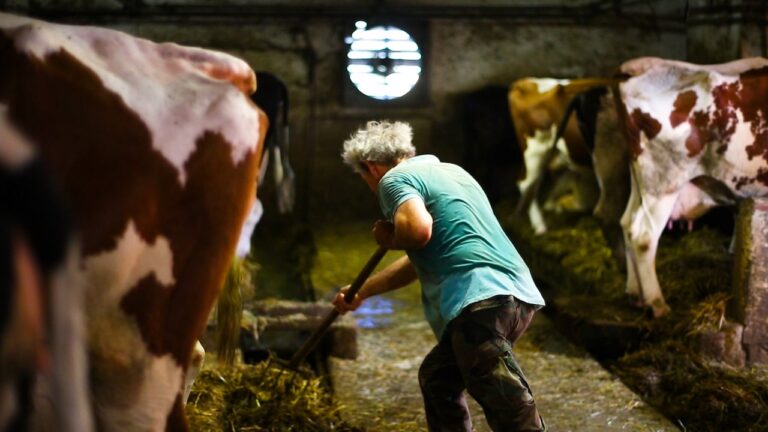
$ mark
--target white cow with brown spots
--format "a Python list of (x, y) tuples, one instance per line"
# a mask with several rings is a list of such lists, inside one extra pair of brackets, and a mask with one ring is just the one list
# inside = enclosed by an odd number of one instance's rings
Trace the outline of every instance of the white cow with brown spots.
[[(168, 43), (158, 44), (115, 31), (91, 27), (56, 25), (0, 13), (0, 114), (24, 137), (28, 146), (42, 158), (73, 212), (80, 248), (76, 277), (85, 294), (90, 386), (97, 429), (108, 431), (133, 431), (186, 430), (182, 388), (196, 341), (201, 334), (234, 253), (241, 226), (255, 194), (256, 180), (266, 123), (265, 117), (247, 97), (255, 88), (254, 73), (245, 62), (225, 54)], [(58, 430), (87, 430), (87, 425), (59, 424)]]
[(741, 198), (768, 196), (768, 58), (743, 59), (720, 65), (704, 66), (655, 58), (640, 58), (624, 63), (621, 71), (632, 76), (620, 85), (623, 124), (628, 136), (631, 156), (631, 196), (621, 222), (627, 247), (627, 293), (640, 298), (645, 305), (652, 307), (655, 316), (661, 316), (669, 310), (661, 291), (655, 269), (655, 258), (659, 239), (668, 220), (682, 218), (693, 219), (715, 205), (730, 204)]

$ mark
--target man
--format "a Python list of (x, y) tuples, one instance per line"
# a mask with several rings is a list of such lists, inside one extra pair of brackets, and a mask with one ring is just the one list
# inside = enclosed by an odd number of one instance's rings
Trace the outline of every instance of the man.
[(370, 122), (345, 141), (342, 157), (362, 178), (379, 198), (381, 208), (388, 221), (377, 221), (372, 232), (378, 244), (389, 249), (404, 249), (408, 254), (368, 279), (350, 305), (342, 299), (348, 287), (343, 288), (332, 303), (343, 313), (357, 308), (365, 298), (406, 286), (418, 277), (422, 286), (423, 307), (427, 318), (439, 342), (425, 358), (419, 370), (419, 380), (424, 400), (429, 431), (471, 431), (472, 425), (463, 392), (467, 390), (482, 406), (489, 424), (494, 431), (540, 431), (545, 429), (528, 384), (512, 352), (512, 347), (528, 326), (536, 310), (545, 305), (527, 267), (501, 228), (481, 187), (468, 173), (458, 166), (441, 162), (433, 155), (415, 156), (411, 127), (403, 122)]

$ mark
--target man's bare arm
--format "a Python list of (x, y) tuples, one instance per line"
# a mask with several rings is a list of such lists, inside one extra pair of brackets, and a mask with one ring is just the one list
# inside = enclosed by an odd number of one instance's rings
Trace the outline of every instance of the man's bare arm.
[(432, 217), (426, 208), (422, 200), (417, 198), (412, 198), (401, 204), (394, 215), (394, 224), (390, 224), (384, 221), (378, 221), (374, 227), (374, 236), (378, 244), (389, 249), (419, 249), (425, 246), (431, 238), (433, 221)]
[(345, 303), (343, 296), (349, 288), (349, 286), (342, 288), (337, 295), (333, 302), (339, 312), (344, 313), (348, 311), (357, 309), (365, 298), (381, 294), (401, 288), (416, 280), (417, 276), (415, 270), (407, 256), (403, 256), (379, 272), (369, 278), (363, 285), (351, 303)]

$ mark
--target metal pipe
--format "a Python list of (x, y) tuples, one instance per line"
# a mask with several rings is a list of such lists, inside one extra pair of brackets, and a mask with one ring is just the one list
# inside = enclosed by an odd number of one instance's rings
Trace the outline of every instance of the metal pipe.
[(63, 7), (34, 7), (11, 10), (46, 19), (87, 23), (100, 22), (198, 22), (202, 23), (215, 22), (249, 21), (266, 18), (302, 19), (325, 18), (357, 19), (374, 16), (381, 18), (487, 19), (504, 19), (514, 23), (635, 27), (646, 28), (650, 27), (680, 30), (683, 26), (683, 16), (648, 13), (626, 13), (626, 6), (637, 4), (632, 1), (623, 2), (622, 13), (617, 13), (612, 0), (603, 0), (577, 6), (449, 6), (389, 4), (383, 3), (356, 5), (303, 6), (287, 5), (148, 5), (136, 0), (122, 0), (122, 9), (82, 9), (74, 10)]

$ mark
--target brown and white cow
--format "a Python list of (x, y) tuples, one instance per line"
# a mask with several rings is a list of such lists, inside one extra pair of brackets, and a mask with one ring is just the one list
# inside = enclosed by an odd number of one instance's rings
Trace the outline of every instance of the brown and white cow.
[(659, 238), (668, 220), (682, 218), (693, 219), (713, 206), (733, 203), (740, 198), (768, 195), (768, 58), (743, 59), (720, 65), (705, 66), (655, 58), (640, 58), (622, 64), (621, 71), (632, 76), (620, 85), (621, 111), (631, 156), (631, 195), (621, 222), (627, 247), (627, 293), (639, 297), (644, 304), (652, 307), (655, 316), (663, 315), (669, 310), (661, 291), (655, 269), (655, 259)]
[[(535, 232), (542, 233), (547, 229), (539, 203), (536, 190), (547, 170), (553, 165), (565, 166), (570, 172), (570, 193), (574, 199), (570, 209), (577, 211), (592, 211), (597, 199), (598, 191), (592, 168), (591, 141), (594, 136), (586, 136), (574, 117), (563, 117), (569, 104), (577, 96), (592, 89), (605, 87), (612, 82), (607, 79), (586, 79), (564, 80), (548, 78), (525, 78), (515, 81), (512, 85), (508, 95), (510, 112), (517, 137), (517, 141), (522, 150), (525, 167), (524, 178), (519, 179), (518, 186), (521, 196), (518, 213), (526, 213)], [(555, 142), (559, 123), (565, 118), (566, 123), (560, 132), (562, 137)]]
[[(255, 88), (254, 73), (245, 62), (225, 54), (168, 43), (158, 44), (115, 31), (90, 27), (56, 25), (0, 13), (0, 115), (24, 137), (28, 146), (42, 158), (72, 210), (80, 247), (76, 278), (85, 298), (90, 387), (96, 427), (108, 431), (187, 430), (182, 403), (182, 386), (197, 337), (201, 335), (235, 250), (241, 225), (255, 196), (256, 178), (266, 125), (265, 117), (247, 97)], [(87, 430), (87, 425), (61, 424), (55, 430)]]

